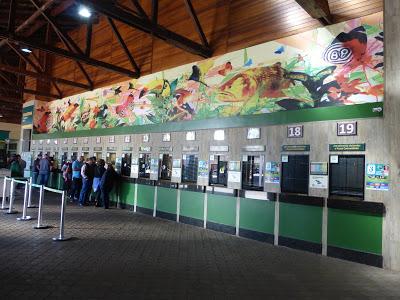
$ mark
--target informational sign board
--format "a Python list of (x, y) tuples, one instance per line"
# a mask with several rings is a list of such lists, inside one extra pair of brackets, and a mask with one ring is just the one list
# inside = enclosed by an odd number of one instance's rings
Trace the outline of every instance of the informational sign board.
[(159, 159), (155, 158), (151, 158), (150, 163), (150, 179), (153, 180), (158, 180), (159, 168)]
[(366, 166), (366, 189), (373, 190), (388, 191), (389, 189), (389, 165), (383, 164), (368, 163)]
[(326, 175), (310, 175), (309, 179), (309, 186), (310, 188), (321, 189), (327, 189), (328, 187), (328, 176)]
[(285, 152), (305, 152), (310, 151), (310, 145), (282, 145), (282, 151)]
[(291, 126), (288, 126), (287, 129), (287, 137), (290, 138), (302, 138), (303, 136), (303, 125), (295, 125)]
[(313, 175), (327, 175), (328, 173), (328, 166), (327, 162), (311, 162), (310, 165), (310, 174)]
[(198, 172), (197, 183), (198, 185), (207, 186), (209, 182), (209, 171), (208, 162), (205, 160), (199, 160), (198, 163)]
[(330, 163), (334, 163), (335, 164), (339, 163), (339, 156), (337, 155), (331, 155), (330, 158)]
[(228, 179), (227, 186), (228, 188), (239, 189), (241, 188), (241, 180), (240, 161), (229, 161), (228, 166)]
[(266, 162), (265, 171), (265, 183), (270, 183), (279, 184), (280, 182), (280, 164), (277, 162)]
[(172, 173), (171, 176), (171, 182), (180, 183), (181, 181), (182, 174), (181, 163), (181, 159), (173, 159)]
[(366, 144), (329, 144), (329, 151), (335, 151), (339, 152), (346, 151), (365, 151), (366, 147)]
[(281, 158), (281, 162), (283, 163), (287, 163), (289, 160), (288, 155), (282, 155)]

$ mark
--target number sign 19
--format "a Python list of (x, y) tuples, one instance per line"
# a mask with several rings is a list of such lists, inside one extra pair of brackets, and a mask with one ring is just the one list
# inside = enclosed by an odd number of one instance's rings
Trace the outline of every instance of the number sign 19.
[(287, 129), (287, 137), (290, 138), (299, 138), (303, 137), (303, 125), (297, 125), (293, 126), (288, 126)]
[(357, 122), (355, 121), (351, 122), (343, 122), (337, 123), (337, 136), (353, 136), (357, 135)]

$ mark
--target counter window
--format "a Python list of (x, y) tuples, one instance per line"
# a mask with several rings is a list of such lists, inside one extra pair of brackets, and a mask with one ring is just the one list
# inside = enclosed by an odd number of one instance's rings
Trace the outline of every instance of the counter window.
[(217, 155), (216, 157), (215, 155), (214, 161), (210, 163), (210, 172), (209, 181), (210, 185), (220, 185), (227, 186), (227, 164), (228, 162), (223, 160), (221, 156)]
[(79, 159), (78, 152), (74, 152), (73, 151), (72, 156), (74, 160)]
[(364, 169), (365, 159), (364, 155), (338, 155), (338, 163), (330, 163), (330, 172), (329, 185), (330, 195), (345, 196), (349, 197), (364, 198)]
[(186, 182), (197, 183), (198, 160), (198, 156), (194, 155), (186, 154), (187, 155), (183, 155), (182, 164), (182, 182)]
[(111, 163), (115, 168), (116, 160), (116, 153), (114, 152), (112, 153), (108, 152), (106, 156), (106, 163)]
[(281, 190), (282, 192), (304, 194), (308, 194), (309, 172), (309, 155), (288, 155), (288, 162), (282, 162), (282, 171)]
[(262, 191), (264, 187), (263, 184), (263, 174), (264, 156), (260, 155), (256, 156), (252, 156), (248, 155), (247, 158), (242, 160), (242, 186), (244, 190), (253, 190)]
[(84, 157), (84, 161), (86, 161), (89, 157), (89, 152), (83, 152), (82, 155)]
[(148, 154), (140, 154), (139, 157), (139, 177), (142, 178), (150, 178), (150, 155)]
[(125, 154), (122, 156), (121, 165), (121, 175), (126, 176), (130, 176), (131, 172), (131, 154)]
[(171, 180), (172, 164), (172, 156), (169, 154), (163, 154), (161, 159), (160, 160), (160, 173), (159, 175), (160, 179), (165, 180)]

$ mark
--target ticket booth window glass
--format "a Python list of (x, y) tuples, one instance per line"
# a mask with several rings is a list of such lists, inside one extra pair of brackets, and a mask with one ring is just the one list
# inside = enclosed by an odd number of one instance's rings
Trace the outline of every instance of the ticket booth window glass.
[(263, 171), (262, 167), (263, 167), (264, 158), (261, 154), (261, 156), (247, 156), (247, 160), (242, 161), (242, 185), (244, 190), (251, 190), (262, 191), (264, 186), (263, 181)]
[(121, 175), (126, 176), (130, 176), (131, 170), (131, 154), (124, 154), (121, 161)]
[(171, 180), (172, 164), (172, 156), (169, 154), (163, 154), (162, 157), (162, 159), (160, 159), (160, 173), (159, 175), (160, 179), (165, 180)]
[(364, 169), (365, 159), (364, 155), (338, 155), (338, 163), (330, 163), (330, 174), (329, 183), (330, 195), (331, 195), (360, 198), (363, 199), (364, 197)]
[(112, 154), (110, 151), (108, 154), (107, 152), (106, 159), (106, 163), (111, 163), (115, 168), (116, 160), (116, 153), (112, 152)]
[(210, 185), (218, 185), (227, 186), (227, 161), (225, 161), (221, 160), (221, 156), (217, 156), (217, 158), (215, 162), (210, 164), (210, 174), (209, 181)]
[(183, 156), (182, 163), (182, 182), (195, 183), (197, 183), (198, 160), (198, 159), (197, 155), (194, 155), (188, 154)]
[(308, 194), (309, 172), (309, 155), (288, 155), (288, 162), (282, 163), (282, 178), (281, 191), (287, 193)]
[(139, 177), (142, 178), (150, 178), (150, 155), (148, 154), (140, 154), (139, 157)]

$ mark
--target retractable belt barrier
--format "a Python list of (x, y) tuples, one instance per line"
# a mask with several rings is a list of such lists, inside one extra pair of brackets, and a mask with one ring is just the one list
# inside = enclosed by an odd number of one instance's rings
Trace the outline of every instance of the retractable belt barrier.
[(44, 229), (51, 228), (51, 226), (42, 224), (42, 213), (43, 205), (44, 187), (41, 185), (35, 184), (31, 184), (31, 187), (38, 188), (39, 188), (40, 192), (39, 197), (39, 201), (38, 216), (37, 221), (38, 219), (37, 226), (34, 226), (34, 229)]
[(66, 204), (65, 197), (65, 191), (55, 189), (47, 187), (42, 188), (47, 191), (48, 191), (60, 194), (62, 195), (61, 211), (60, 222), (60, 232), (58, 237), (54, 237), (53, 240), (54, 241), (65, 241), (70, 239), (70, 237), (65, 237), (64, 234), (64, 230), (65, 212), (65, 208)]
[(28, 197), (28, 186), (31, 186), (28, 184), (32, 181), (31, 180), (27, 181), (22, 181), (14, 180), (14, 182), (20, 183), (24, 183), (25, 187), (24, 194), (23, 211), (23, 213), (22, 217), (17, 218), (18, 221), (27, 221), (33, 219), (29, 216), (27, 216)]
[(9, 208), (7, 207), (6, 206), (6, 197), (8, 197), (9, 199), (10, 194), (10, 190), (8, 190), (8, 195), (6, 195), (7, 193), (7, 182), (13, 180), (5, 175), (3, 185), (2, 202), (0, 210), (6, 210)]

